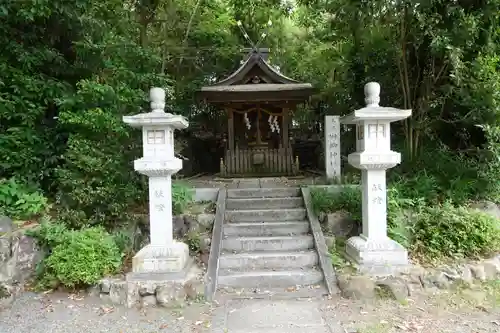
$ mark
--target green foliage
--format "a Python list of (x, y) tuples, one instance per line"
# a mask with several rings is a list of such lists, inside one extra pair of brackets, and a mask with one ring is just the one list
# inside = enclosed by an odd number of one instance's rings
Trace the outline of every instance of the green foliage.
[(101, 227), (92, 227), (79, 230), (68, 230), (63, 225), (46, 222), (30, 232), (48, 252), (48, 256), (43, 261), (38, 270), (39, 288), (54, 288), (61, 285), (70, 288), (81, 287), (95, 284), (104, 276), (116, 273), (121, 266), (122, 258), (119, 247), (114, 238)]
[(422, 254), (429, 258), (437, 259), (442, 257), (461, 258), (471, 258), (490, 255), (496, 253), (500, 250), (500, 222), (495, 218), (476, 210), (471, 210), (465, 207), (456, 207), (447, 202), (442, 205), (432, 207), (428, 207), (422, 210), (415, 216), (414, 228), (414, 235), (415, 241), (413, 247), (414, 254)]
[(40, 215), (46, 212), (50, 207), (47, 198), (39, 191), (29, 187), (16, 180), (17, 179), (13, 178), (0, 180), (0, 212), (14, 219), (29, 219)]
[(180, 183), (172, 183), (172, 206), (173, 214), (176, 215), (182, 214), (185, 211), (189, 204), (193, 202), (193, 197), (194, 193), (192, 188), (184, 184)]
[(189, 248), (191, 253), (196, 254), (200, 252), (201, 248), (201, 242), (202, 242), (200, 233), (192, 230), (187, 233), (185, 237), (185, 241)]
[(361, 221), (361, 193), (359, 187), (349, 186), (341, 187), (341, 190), (337, 192), (333, 192), (329, 191), (325, 188), (311, 188), (312, 207), (315, 213), (319, 214), (320, 212), (329, 213), (337, 211), (344, 211), (349, 212), (354, 220)]
[[(441, 204), (437, 201), (431, 203), (430, 199), (434, 198), (431, 190), (428, 200), (424, 197), (425, 191), (434, 188), (434, 183), (423, 175), (421, 184), (417, 179), (410, 179), (408, 184), (398, 183), (388, 190), (387, 204), (388, 236), (410, 250), (412, 254), (426, 260), (449, 258), (472, 258), (487, 255), (500, 250), (500, 222), (496, 219), (479, 211), (471, 210), (463, 206), (454, 205), (448, 201)], [(327, 213), (342, 210), (349, 212), (354, 220), (361, 222), (361, 193), (358, 187), (345, 187), (339, 192), (329, 192), (325, 189), (312, 189), (311, 193), (313, 210), (317, 213), (322, 212)], [(409, 192), (414, 198), (405, 197)]]

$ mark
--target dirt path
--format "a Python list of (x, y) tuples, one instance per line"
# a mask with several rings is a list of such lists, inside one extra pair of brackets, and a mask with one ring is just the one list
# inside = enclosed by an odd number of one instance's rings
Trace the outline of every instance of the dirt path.
[(500, 282), (483, 286), (474, 290), (461, 290), (454, 292), (441, 292), (431, 296), (420, 296), (402, 303), (387, 299), (367, 301), (356, 301), (337, 298), (318, 300), (297, 300), (275, 301), (254, 300), (234, 301), (216, 306), (194, 303), (184, 308), (170, 309), (153, 308), (148, 310), (126, 309), (122, 307), (103, 306), (99, 299), (90, 297), (82, 297), (60, 293), (43, 295), (30, 293), (25, 293), (10, 308), (0, 311), (0, 333), (39, 333), (43, 332), (58, 333), (73, 332), (92, 333), (102, 332), (125, 333), (156, 333), (169, 332), (192, 333), (252, 333), (256, 332), (279, 333), (313, 332), (318, 333), (398, 333), (402, 332), (417, 333), (500, 333)]

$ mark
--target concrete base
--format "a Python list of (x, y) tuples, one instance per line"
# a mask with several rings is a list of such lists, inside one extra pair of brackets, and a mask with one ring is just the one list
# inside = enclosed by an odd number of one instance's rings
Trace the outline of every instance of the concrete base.
[(189, 249), (187, 244), (180, 242), (174, 241), (170, 244), (161, 246), (155, 245), (148, 245), (140, 250), (133, 258), (132, 263), (132, 272), (136, 274), (149, 274), (178, 273), (183, 271), (186, 267), (189, 257)]
[(389, 238), (382, 240), (371, 240), (361, 235), (350, 238), (346, 243), (346, 255), (353, 263), (357, 265), (359, 271), (366, 274), (381, 276), (387, 275), (391, 275), (397, 272), (404, 271), (410, 267), (407, 250), (397, 242)]

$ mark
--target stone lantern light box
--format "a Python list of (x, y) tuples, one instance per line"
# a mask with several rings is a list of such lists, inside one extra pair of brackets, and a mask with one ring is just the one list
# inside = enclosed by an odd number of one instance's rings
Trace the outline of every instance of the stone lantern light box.
[(346, 255), (359, 266), (360, 270), (378, 274), (390, 273), (393, 266), (406, 266), (408, 262), (407, 251), (398, 243), (388, 238), (387, 233), (387, 211), (386, 170), (395, 166), (401, 162), (401, 154), (391, 150), (390, 132), (390, 123), (410, 117), (412, 111), (380, 106), (380, 85), (374, 81), (366, 84), (364, 89), (366, 106), (348, 115), (341, 118), (341, 124), (356, 125), (356, 151), (348, 156), (348, 163), (361, 171), (362, 203), (362, 235), (350, 238), (346, 243)]

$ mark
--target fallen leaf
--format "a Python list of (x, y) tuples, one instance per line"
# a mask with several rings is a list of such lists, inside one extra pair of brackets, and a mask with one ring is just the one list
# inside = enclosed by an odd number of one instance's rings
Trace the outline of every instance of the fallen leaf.
[(114, 311), (114, 307), (109, 307), (101, 306), (100, 309), (100, 315), (108, 314)]
[(168, 324), (164, 324), (160, 325), (159, 329), (164, 329), (168, 327)]

